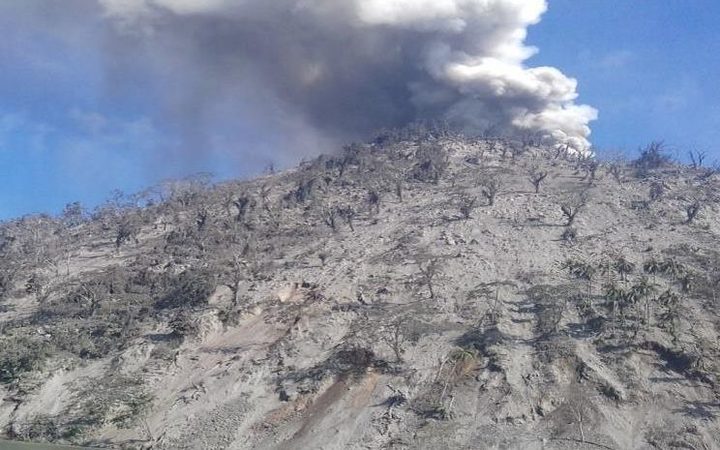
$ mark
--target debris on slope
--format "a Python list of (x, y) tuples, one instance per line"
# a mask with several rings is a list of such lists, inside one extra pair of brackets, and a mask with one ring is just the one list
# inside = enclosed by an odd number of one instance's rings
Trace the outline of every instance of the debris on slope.
[(212, 185), (202, 177), (164, 185), (131, 199), (110, 201), (89, 217), (28, 217), (0, 225), (0, 380), (3, 396), (0, 419), (8, 438), (135, 448), (629, 448), (719, 448), (718, 396), (718, 298), (720, 266), (717, 175), (645, 155), (635, 164), (606, 163), (524, 143), (471, 138), (432, 129), (424, 134), (390, 133), (371, 144), (350, 146), (338, 155), (320, 157), (293, 170), (248, 181)]

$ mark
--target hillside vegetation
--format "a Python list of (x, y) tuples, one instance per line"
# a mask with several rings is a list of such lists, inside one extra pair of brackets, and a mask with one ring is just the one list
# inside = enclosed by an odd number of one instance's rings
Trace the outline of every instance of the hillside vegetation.
[(719, 390), (720, 176), (712, 169), (675, 163), (658, 143), (647, 147), (636, 161), (600, 161), (525, 142), (464, 137), (447, 131), (408, 129), (385, 133), (369, 144), (351, 145), (337, 155), (320, 157), (291, 170), (246, 181), (211, 184), (205, 176), (165, 183), (134, 196), (118, 195), (89, 215), (77, 204), (69, 205), (60, 217), (32, 216), (0, 224), (0, 427), (12, 439), (113, 447), (171, 449), (509, 448), (720, 449)]

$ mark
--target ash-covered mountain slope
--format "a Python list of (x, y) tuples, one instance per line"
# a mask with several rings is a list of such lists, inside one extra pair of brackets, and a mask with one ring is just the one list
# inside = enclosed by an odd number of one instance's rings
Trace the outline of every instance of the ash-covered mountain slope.
[(676, 165), (653, 145), (636, 162), (600, 162), (533, 145), (494, 139), (469, 139), (449, 133), (390, 133), (372, 144), (351, 146), (338, 156), (322, 157), (283, 173), (213, 186), (198, 178), (159, 186), (131, 199), (119, 196), (87, 218), (72, 204), (61, 218), (30, 217), (1, 225), (0, 423), (10, 438), (125, 448), (190, 449), (498, 448), (527, 449), (606, 448), (617, 449), (720, 448), (718, 389), (718, 287), (720, 283), (719, 180), (713, 170)]

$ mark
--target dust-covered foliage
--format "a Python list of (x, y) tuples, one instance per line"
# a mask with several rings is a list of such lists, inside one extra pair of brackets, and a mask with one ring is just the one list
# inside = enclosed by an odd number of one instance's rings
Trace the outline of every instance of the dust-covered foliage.
[(644, 177), (648, 175), (653, 171), (669, 166), (672, 162), (672, 158), (668, 153), (665, 143), (661, 141), (655, 141), (640, 149), (640, 156), (633, 162), (633, 166), (636, 168), (638, 176)]

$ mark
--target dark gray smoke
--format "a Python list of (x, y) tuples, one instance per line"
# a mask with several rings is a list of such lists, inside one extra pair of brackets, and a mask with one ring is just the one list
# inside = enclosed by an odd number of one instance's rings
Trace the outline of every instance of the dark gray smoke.
[[(307, 140), (320, 142), (325, 138), (355, 137), (381, 127), (400, 125), (419, 119), (445, 119), (476, 131), (488, 131), (504, 134), (532, 133), (582, 151), (588, 149), (589, 123), (598, 115), (592, 107), (575, 104), (577, 82), (551, 67), (526, 68), (522, 63), (536, 51), (524, 45), (527, 27), (538, 22), (547, 5), (543, 0), (98, 0), (118, 31), (119, 38), (111, 41), (113, 63), (135, 66), (139, 57), (158, 80), (158, 93), (165, 117), (182, 129), (192, 147), (203, 147), (209, 124), (231, 127), (251, 123), (266, 130), (273, 124), (280, 130), (296, 129)], [(244, 117), (231, 117), (241, 111)]]
[(25, 0), (0, 7), (26, 30), (41, 30), (51, 38), (67, 40), (67, 48), (86, 48), (85, 59), (95, 57), (100, 76), (103, 92), (94, 92), (99, 110), (127, 116), (146, 116), (163, 135), (157, 154), (162, 158), (172, 157), (177, 149), (183, 150), (175, 163), (193, 165), (192, 159), (220, 149), (237, 153), (248, 166), (256, 168), (271, 160), (283, 164), (330, 149), (342, 142), (362, 137), (379, 128), (400, 126), (419, 119), (444, 119), (473, 131), (513, 135), (532, 133), (582, 152), (588, 148), (589, 124), (597, 116), (594, 108), (575, 104), (577, 82), (551, 67), (528, 68), (523, 64), (536, 50), (524, 45), (527, 27), (539, 21), (547, 6), (545, 0)]

